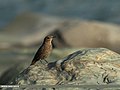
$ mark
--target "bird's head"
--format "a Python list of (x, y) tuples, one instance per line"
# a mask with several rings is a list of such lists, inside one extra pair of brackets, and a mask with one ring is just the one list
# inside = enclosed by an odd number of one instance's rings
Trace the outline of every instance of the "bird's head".
[(52, 42), (52, 41), (54, 37), (55, 36), (49, 35), (45, 37), (44, 41), (47, 42)]

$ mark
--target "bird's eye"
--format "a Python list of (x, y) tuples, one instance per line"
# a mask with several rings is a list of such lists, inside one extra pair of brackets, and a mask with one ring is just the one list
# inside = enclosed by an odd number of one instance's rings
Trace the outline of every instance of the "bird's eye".
[(47, 39), (50, 39), (50, 37), (47, 37)]

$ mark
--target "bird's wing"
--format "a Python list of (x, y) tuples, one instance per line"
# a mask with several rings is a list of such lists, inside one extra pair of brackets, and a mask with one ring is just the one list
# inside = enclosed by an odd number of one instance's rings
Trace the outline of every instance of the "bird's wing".
[(40, 58), (40, 56), (43, 51), (44, 47), (40, 47), (36, 53), (33, 59), (34, 60), (38, 61)]

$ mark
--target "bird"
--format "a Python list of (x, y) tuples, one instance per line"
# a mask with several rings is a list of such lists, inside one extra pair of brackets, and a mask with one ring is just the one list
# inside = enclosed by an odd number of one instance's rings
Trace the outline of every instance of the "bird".
[(34, 65), (36, 62), (40, 60), (41, 64), (43, 60), (47, 63), (49, 62), (46, 60), (48, 58), (52, 51), (52, 45), (53, 47), (52, 43), (54, 36), (50, 35), (47, 35), (44, 39), (43, 43), (42, 44), (38, 50), (37, 51), (30, 65)]

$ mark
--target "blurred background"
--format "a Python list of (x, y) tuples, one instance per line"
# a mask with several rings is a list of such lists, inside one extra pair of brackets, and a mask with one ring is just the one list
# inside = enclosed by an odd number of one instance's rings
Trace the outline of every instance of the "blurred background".
[(119, 27), (120, 21), (120, 0), (0, 0), (0, 84), (8, 84), (13, 78), (17, 76), (19, 72), (20, 72), (27, 67), (28, 67), (36, 51), (39, 47), (44, 37), (49, 34), (52, 34), (57, 36), (53, 42), (54, 46), (54, 48), (53, 53), (49, 59), (53, 60), (57, 60), (81, 48), (96, 48), (100, 47), (107, 48), (114, 51), (118, 53), (120, 53), (120, 25)]

